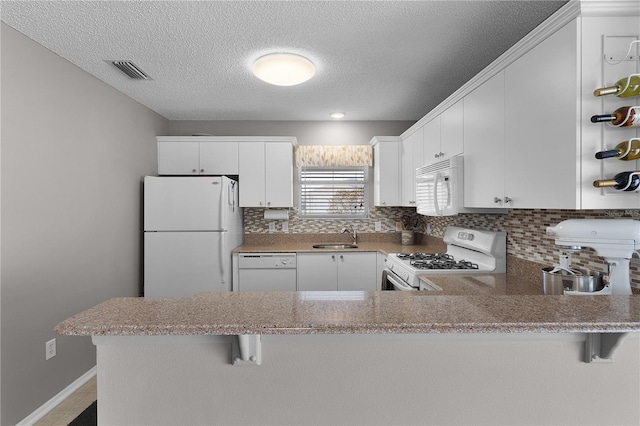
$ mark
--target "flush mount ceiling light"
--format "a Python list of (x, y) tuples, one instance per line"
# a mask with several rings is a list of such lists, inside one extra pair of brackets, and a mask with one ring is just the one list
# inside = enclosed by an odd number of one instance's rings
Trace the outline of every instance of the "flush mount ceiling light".
[(312, 78), (315, 73), (315, 67), (310, 60), (300, 55), (285, 53), (276, 53), (263, 56), (256, 60), (253, 66), (253, 72), (257, 77), (266, 82), (274, 85), (283, 86), (291, 86), (300, 84)]
[(330, 115), (330, 117), (336, 119), (340, 119), (345, 117), (345, 113), (343, 112), (332, 112)]

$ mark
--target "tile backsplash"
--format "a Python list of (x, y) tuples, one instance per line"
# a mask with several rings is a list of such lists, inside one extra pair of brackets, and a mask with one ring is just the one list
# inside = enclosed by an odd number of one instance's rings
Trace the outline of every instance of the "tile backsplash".
[[(560, 251), (554, 244), (553, 238), (546, 235), (546, 227), (554, 225), (565, 219), (576, 218), (627, 218), (640, 219), (640, 210), (561, 210), (527, 209), (510, 210), (507, 214), (463, 214), (445, 217), (428, 217), (417, 214), (414, 208), (390, 207), (371, 207), (369, 213), (369, 218), (357, 220), (312, 220), (299, 218), (297, 209), (293, 208), (289, 211), (288, 233), (300, 234), (339, 233), (344, 228), (352, 225), (359, 233), (375, 233), (375, 222), (380, 222), (382, 233), (396, 233), (396, 222), (402, 222), (406, 228), (437, 237), (443, 237), (446, 226), (451, 225), (507, 232), (507, 254), (523, 259), (551, 266), (557, 264)], [(284, 220), (264, 220), (264, 209), (252, 208), (245, 208), (244, 213), (245, 234), (269, 233), (269, 223), (274, 222), (275, 232), (282, 233)], [(599, 271), (606, 271), (608, 265), (591, 248), (573, 254), (573, 265)], [(640, 259), (634, 257), (631, 262), (631, 284), (640, 287)]]

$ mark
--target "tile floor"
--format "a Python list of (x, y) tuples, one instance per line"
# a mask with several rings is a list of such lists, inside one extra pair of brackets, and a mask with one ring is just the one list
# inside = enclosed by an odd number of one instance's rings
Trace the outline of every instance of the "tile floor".
[(90, 405), (97, 399), (97, 385), (96, 376), (95, 376), (78, 389), (72, 394), (41, 419), (33, 425), (35, 426), (66, 426), (71, 422)]

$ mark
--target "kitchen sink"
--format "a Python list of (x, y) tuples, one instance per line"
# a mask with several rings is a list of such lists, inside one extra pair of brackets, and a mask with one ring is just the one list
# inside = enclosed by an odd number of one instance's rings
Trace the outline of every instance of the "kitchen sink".
[(331, 243), (328, 243), (324, 244), (319, 244), (313, 245), (313, 248), (322, 249), (355, 249), (359, 247), (355, 244), (347, 244)]

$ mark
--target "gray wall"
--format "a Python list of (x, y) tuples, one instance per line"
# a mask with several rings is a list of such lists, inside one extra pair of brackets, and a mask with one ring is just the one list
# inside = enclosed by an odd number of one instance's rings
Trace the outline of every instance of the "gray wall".
[[(413, 121), (365, 122), (170, 121), (144, 107), (7, 26), (1, 23), (1, 153), (0, 177), (1, 191), (0, 228), (2, 233), (0, 266), (1, 360), (1, 424), (14, 424), (30, 414), (95, 365), (95, 348), (88, 338), (56, 336), (53, 332), (55, 325), (70, 316), (112, 297), (138, 295), (141, 279), (141, 196), (142, 176), (157, 173), (155, 135), (187, 135), (195, 133), (209, 133), (219, 135), (294, 135), (301, 144), (338, 145), (367, 144), (374, 135), (398, 135), (412, 125)], [(57, 341), (57, 356), (45, 362), (45, 342), (55, 337)]]
[(89, 338), (57, 337), (57, 357), (45, 362), (45, 342), (54, 337), (53, 327), (66, 318), (112, 297), (138, 295), (141, 279), (141, 177), (157, 172), (155, 136), (168, 133), (168, 120), (144, 107), (3, 24), (1, 30), (2, 151), (1, 166), (1, 357), (2, 425), (14, 424), (23, 419), (95, 365), (95, 349)]
[(170, 136), (184, 136), (199, 133), (205, 133), (217, 136), (296, 136), (299, 145), (367, 145), (373, 136), (398, 136), (416, 122), (412, 121), (337, 121), (333, 122), (319, 121), (178, 121), (170, 121)]

